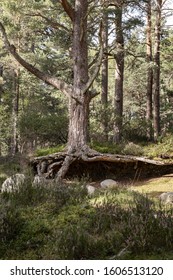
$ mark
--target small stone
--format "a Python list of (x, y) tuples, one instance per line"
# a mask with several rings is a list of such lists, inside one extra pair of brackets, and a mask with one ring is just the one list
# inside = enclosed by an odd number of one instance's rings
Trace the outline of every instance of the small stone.
[(114, 187), (118, 185), (118, 182), (114, 180), (110, 179), (107, 179), (103, 181), (100, 183), (101, 188), (109, 188)]
[(91, 195), (95, 192), (96, 188), (94, 186), (90, 185), (86, 185), (86, 188), (89, 195)]

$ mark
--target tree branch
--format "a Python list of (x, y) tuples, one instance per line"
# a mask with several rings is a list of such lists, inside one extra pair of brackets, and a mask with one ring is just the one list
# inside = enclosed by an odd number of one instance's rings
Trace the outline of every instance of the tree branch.
[(75, 100), (79, 102), (75, 96), (73, 96), (73, 90), (72, 86), (65, 83), (65, 82), (47, 74), (46, 74), (33, 66), (23, 59), (16, 51), (16, 49), (14, 45), (11, 45), (7, 37), (7, 35), (4, 27), (2, 23), (0, 21), (0, 29), (4, 43), (7, 49), (11, 54), (19, 63), (20, 64), (31, 73), (46, 83), (50, 85), (51, 85), (64, 93), (67, 97), (71, 97), (75, 99)]
[(61, 5), (63, 6), (64, 10), (70, 18), (73, 23), (74, 20), (74, 10), (70, 4), (67, 0), (60, 0)]
[(65, 26), (66, 25), (61, 24), (56, 21), (54, 21), (51, 19), (45, 16), (39, 12), (40, 13), (32, 14), (25, 14), (26, 16), (39, 17), (40, 17), (46, 21), (52, 28), (57, 29), (61, 28), (62, 29), (66, 31), (67, 32), (71, 31)]
[[(94, 68), (93, 72), (88, 81), (82, 90), (83, 95), (85, 93), (86, 93), (93, 83), (97, 76), (99, 72), (102, 62), (104, 51), (103, 42), (101, 37), (102, 31), (101, 33), (102, 24), (101, 22), (99, 35), (100, 45), (100, 49), (98, 57), (98, 61), (97, 62), (93, 67)], [(96, 96), (94, 94), (92, 98)]]

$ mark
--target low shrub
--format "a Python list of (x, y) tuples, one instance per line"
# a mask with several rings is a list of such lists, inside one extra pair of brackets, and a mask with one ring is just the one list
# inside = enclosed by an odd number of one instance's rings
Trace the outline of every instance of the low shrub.
[(122, 218), (122, 224), (123, 222), (122, 231), (124, 237), (124, 241), (126, 245), (133, 255), (144, 253), (152, 254), (153, 252), (158, 253), (165, 250), (172, 250), (173, 248), (171, 241), (173, 237), (173, 209), (169, 209), (163, 208), (162, 204), (158, 205), (154, 204), (147, 196), (138, 193), (134, 193), (134, 197), (133, 202), (125, 212)]
[(7, 251), (10, 246), (10, 244), (14, 241), (21, 230), (24, 224), (24, 221), (19, 210), (10, 203), (10, 200), (8, 203), (1, 198), (0, 199), (0, 258), (3, 258), (3, 256)]
[(118, 188), (106, 191), (98, 191), (94, 197), (89, 197), (86, 192), (86, 189), (81, 187), (81, 183), (73, 185), (69, 184), (65, 185), (58, 185), (55, 183), (50, 189), (44, 186), (36, 188), (28, 184), (17, 193), (11, 194), (1, 194), (0, 219), (0, 231), (1, 245), (0, 243), (1, 258), (16, 259), (14, 258), (31, 259), (117, 259), (136, 258), (142, 255), (148, 256), (153, 255), (168, 255), (173, 249), (172, 238), (173, 240), (173, 208), (164, 206), (149, 199), (146, 195)]
[(128, 155), (139, 156), (143, 154), (143, 150), (141, 146), (136, 144), (132, 142), (128, 142), (130, 143), (126, 144), (123, 150), (123, 153)]

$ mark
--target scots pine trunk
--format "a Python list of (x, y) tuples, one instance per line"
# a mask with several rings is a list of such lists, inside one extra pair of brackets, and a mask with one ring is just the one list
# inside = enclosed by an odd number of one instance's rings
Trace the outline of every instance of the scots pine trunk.
[(117, 9), (115, 17), (116, 31), (116, 49), (115, 60), (116, 64), (115, 75), (115, 88), (114, 107), (115, 113), (114, 134), (114, 141), (115, 143), (119, 143), (121, 141), (122, 133), (123, 111), (123, 92), (124, 72), (124, 40), (123, 36), (122, 19), (123, 10), (122, 6), (121, 6), (117, 8)]
[(154, 139), (156, 142), (160, 134), (160, 48), (161, 28), (161, 16), (162, 0), (157, 0), (156, 3), (155, 11), (156, 15), (155, 20), (155, 36), (154, 55), (154, 68), (153, 79), (154, 89), (153, 94), (154, 92), (153, 108), (154, 116), (153, 120), (154, 134)]
[(15, 69), (17, 70), (14, 70), (13, 85), (13, 89), (12, 94), (13, 92), (12, 103), (12, 131), (11, 144), (11, 148), (10, 152), (13, 157), (18, 151), (18, 133), (17, 128), (18, 124), (18, 120), (19, 102), (19, 69)]
[(108, 121), (107, 114), (108, 96), (108, 57), (107, 53), (108, 49), (108, 17), (107, 10), (104, 11), (103, 22), (102, 38), (103, 40), (104, 54), (103, 58), (101, 76), (102, 76), (101, 81), (101, 101), (103, 112), (102, 125), (103, 133), (103, 137), (104, 141), (108, 142)]
[(78, 99), (70, 98), (69, 103), (69, 124), (68, 145), (69, 151), (74, 150), (79, 150), (85, 148), (87, 145), (87, 137), (88, 133), (87, 130), (88, 126), (89, 108), (89, 95), (87, 92), (83, 93), (83, 89), (86, 84), (88, 80), (88, 59), (87, 36), (87, 19), (88, 1), (82, 0), (76, 0), (75, 3), (74, 15), (73, 26), (73, 47), (72, 45), (73, 53), (73, 72), (74, 76), (73, 89), (73, 95)]
[(147, 43), (146, 50), (146, 60), (148, 64), (147, 75), (147, 94), (146, 113), (146, 119), (148, 126), (147, 132), (147, 136), (148, 140), (152, 140), (153, 136), (152, 122), (153, 114), (152, 109), (153, 111), (153, 68), (151, 64), (153, 59), (152, 54), (152, 30), (151, 11), (151, 0), (149, 0), (147, 3), (147, 19), (146, 38), (146, 45)]
[[(3, 133), (1, 129), (1, 126), (0, 129), (0, 157), (2, 153), (2, 142), (3, 142), (1, 137), (3, 137)], [(2, 82), (3, 80), (3, 65), (0, 64), (0, 78)], [(1, 82), (0, 83), (0, 105), (1, 105), (3, 89)]]

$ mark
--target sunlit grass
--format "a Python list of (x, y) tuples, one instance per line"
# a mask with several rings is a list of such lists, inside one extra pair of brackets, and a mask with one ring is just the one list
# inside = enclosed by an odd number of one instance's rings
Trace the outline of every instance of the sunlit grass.
[(168, 192), (173, 192), (173, 174), (168, 174), (170, 175), (167, 175), (157, 178), (146, 180), (142, 182), (137, 183), (130, 187), (130, 190), (139, 191), (137, 192), (146, 193), (150, 193), (157, 192), (155, 193)]

